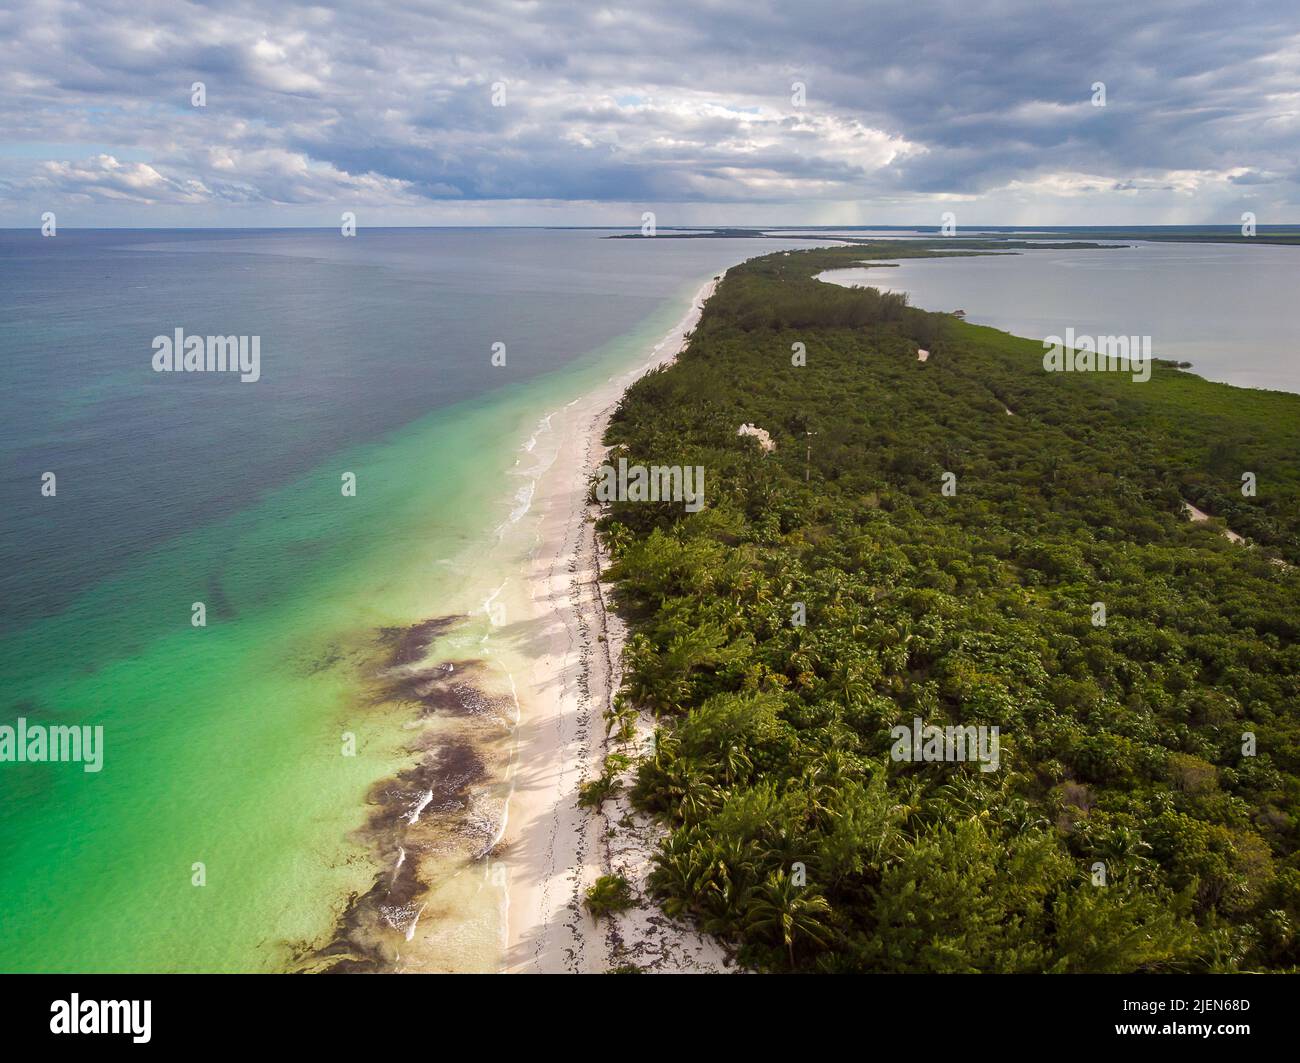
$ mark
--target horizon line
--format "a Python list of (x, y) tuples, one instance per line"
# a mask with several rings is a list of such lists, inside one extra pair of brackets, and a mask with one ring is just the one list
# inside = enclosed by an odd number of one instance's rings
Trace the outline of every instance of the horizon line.
[[(940, 225), (887, 223), (865, 224), (823, 224), (790, 224), (766, 225), (734, 224), (656, 225), (657, 231), (689, 232), (738, 231), (754, 232), (807, 231), (831, 232), (836, 231), (860, 232), (881, 230), (942, 233)], [(1240, 231), (1240, 224), (1213, 223), (1056, 225), (974, 223), (959, 225), (959, 232), (947, 238), (961, 238), (962, 234), (980, 231), (1078, 231), (1203, 230)], [(336, 225), (152, 225), (59, 226), (64, 231), (332, 231), (340, 228)], [(517, 223), (513, 224), (472, 224), (456, 225), (412, 224), (358, 225), (357, 230), (412, 229), (527, 229), (550, 230), (635, 231), (642, 227), (636, 224), (620, 225), (536, 224)], [(1300, 221), (1256, 224), (1256, 232), (1294, 229), (1300, 232)], [(41, 225), (0, 225), (0, 232), (40, 231)]]

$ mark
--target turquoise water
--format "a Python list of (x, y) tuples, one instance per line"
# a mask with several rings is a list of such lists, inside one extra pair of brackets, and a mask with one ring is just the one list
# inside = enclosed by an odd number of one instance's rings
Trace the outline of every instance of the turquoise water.
[[(606, 241), (589, 232), (403, 230), (344, 239), (333, 233), (67, 233), (46, 241), (28, 234), (0, 233), (3, 499), (7, 514), (0, 546), (4, 606), (0, 650), (6, 680), (0, 722), (104, 726), (104, 770), (90, 775), (75, 764), (0, 764), (0, 893), (6, 910), (0, 970), (276, 970), (292, 968), (328, 941), (352, 897), (376, 880), (376, 856), (359, 832), (373, 812), (366, 794), (411, 761), (410, 710), (374, 694), (386, 651), (383, 635), (430, 618), (471, 615), (502, 579), (473, 561), (519, 501), (510, 471), (539, 419), (617, 371), (640, 363), (707, 277), (777, 241)], [(261, 336), (262, 380), (153, 373), (151, 339), (180, 327), (188, 332)], [(479, 887), (447, 890), (424, 925), (445, 938), (439, 969), (494, 969), (496, 938), (487, 907), (459, 920), (456, 906)], [(473, 649), (484, 625), (463, 620), (435, 652), (449, 658)], [(492, 343), (506, 343), (507, 366), (491, 365)], [(41, 473), (57, 474), (57, 494), (41, 495)], [(193, 603), (205, 604), (207, 626), (191, 625)], [(343, 473), (356, 475), (355, 497), (341, 492)]]

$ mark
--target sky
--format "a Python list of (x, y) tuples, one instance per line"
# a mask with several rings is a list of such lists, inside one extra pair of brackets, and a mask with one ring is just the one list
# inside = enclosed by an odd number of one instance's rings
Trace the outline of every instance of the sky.
[(349, 210), (360, 225), (640, 225), (644, 211), (654, 211), (658, 226), (940, 224), (948, 211), (959, 225), (1235, 224), (1250, 210), (1261, 225), (1300, 223), (1300, 5), (1293, 0), (1223, 2), (989, 0), (819, 3), (802, 0), (638, 0), (610, 5), (503, 1), (344, 0), (327, 6), (270, 0), (205, 4), (162, 0), (7, 0), (0, 14), (0, 226), (39, 226), (41, 213), (54, 211), (61, 226), (337, 226)]

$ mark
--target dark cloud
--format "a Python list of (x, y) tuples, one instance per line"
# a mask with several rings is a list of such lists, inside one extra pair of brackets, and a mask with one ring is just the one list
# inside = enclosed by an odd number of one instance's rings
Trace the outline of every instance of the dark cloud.
[[(1009, 209), (1037, 202), (1141, 200), (1164, 212), (1174, 204), (1195, 204), (1206, 216), (1249, 195), (1282, 209), (1297, 202), (1294, 150), (1299, 119), (1300, 15), (1291, 0), (1231, 5), (1180, 2), (1045, 4), (1040, 0), (970, 2), (800, 3), (725, 0), (690, 5), (649, 0), (618, 7), (480, 0), (472, 5), (356, 2), (328, 7), (263, 0), (208, 6), (153, 0), (19, 3), (0, 14), (0, 197), (14, 204), (59, 196), (93, 202), (186, 208), (211, 223), (225, 206), (348, 202), (395, 209), (453, 201), (776, 204), (790, 210), (856, 202), (900, 207), (969, 202)], [(31, 151), (37, 143), (116, 145), (115, 151), (74, 158)], [(193, 81), (207, 85), (207, 108), (189, 106)], [(1105, 83), (1105, 107), (1092, 105), (1096, 82)], [(803, 107), (791, 101), (796, 81), (807, 87)]]

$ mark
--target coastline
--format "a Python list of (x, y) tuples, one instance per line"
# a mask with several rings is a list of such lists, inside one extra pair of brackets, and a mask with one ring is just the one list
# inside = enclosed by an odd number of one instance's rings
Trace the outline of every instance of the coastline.
[[(537, 511), (539, 544), (528, 560), (526, 582), (537, 640), (527, 681), (521, 688), (512, 785), (504, 836), (496, 851), (507, 872), (503, 970), (510, 973), (599, 973), (628, 962), (652, 971), (725, 971), (721, 946), (669, 920), (647, 896), (645, 882), (658, 833), (653, 821), (630, 810), (625, 794), (596, 811), (577, 807), (578, 787), (599, 775), (606, 751), (604, 714), (619, 686), (624, 626), (606, 606), (606, 592), (600, 580), (602, 560), (593, 525), (600, 508), (587, 502), (589, 476), (607, 453), (601, 439), (626, 388), (644, 373), (674, 360), (683, 348), (718, 280), (710, 280), (695, 293), (687, 313), (637, 369), (611, 378), (556, 414), (551, 426), (561, 444), (555, 459), (538, 480), (532, 502)], [(635, 907), (596, 923), (582, 905), (586, 890), (601, 874), (624, 873), (638, 899)], [(654, 724), (643, 717), (638, 725), (638, 750), (650, 743)], [(610, 825), (629, 816), (634, 826), (611, 837)]]
[[(493, 537), (450, 559), (461, 589), (405, 634), (412, 638), (432, 624), (444, 625), (392, 674), (421, 707), (420, 721), (407, 720), (420, 770), (389, 779), (371, 793), (389, 833), (366, 839), (384, 872), (364, 901), (371, 913), (345, 912), (329, 956), (356, 955), (374, 966), (339, 965), (332, 969), (443, 970), (471, 969), (521, 973), (597, 973), (624, 968), (650, 972), (718, 972), (734, 969), (720, 943), (670, 919), (649, 899), (647, 881), (663, 827), (633, 810), (627, 796), (633, 770), (620, 775), (621, 791), (596, 810), (577, 806), (580, 787), (601, 775), (609, 752), (643, 755), (652, 748), (654, 720), (641, 715), (632, 742), (607, 741), (605, 714), (620, 686), (625, 624), (610, 610), (594, 526), (602, 508), (588, 502), (590, 477), (608, 453), (603, 436), (628, 387), (647, 372), (677, 360), (717, 285), (710, 280), (693, 293), (685, 315), (668, 328), (678, 310), (671, 303), (613, 356), (594, 362), (581, 380), (558, 381), (547, 402), (522, 414), (509, 434), (517, 453)], [(597, 923), (584, 907), (585, 892), (604, 874), (627, 879), (635, 904)], [(460, 788), (452, 792), (438, 782), (450, 768), (431, 754), (455, 747), (477, 771), (453, 771)], [(456, 716), (424, 734), (427, 714)], [(929, 353), (912, 345), (920, 361)]]
[[(605, 426), (627, 387), (648, 369), (676, 356), (710, 286), (694, 282), (634, 334), (619, 338), (573, 376), (556, 374), (543, 396), (531, 387), (491, 422), (505, 479), (477, 477), (488, 507), (480, 533), (435, 563), (446, 593), (430, 591), (427, 575), (413, 581), (425, 604), (366, 633), (372, 649), (360, 666), (359, 701), (388, 718), (398, 749), (396, 763), (365, 790), (366, 820), (348, 835), (368, 878), (331, 908), (331, 931), (295, 949), (288, 970), (343, 972), (501, 971), (506, 950), (510, 827), (518, 822), (517, 787), (528, 788), (536, 765), (557, 761), (563, 773), (581, 772), (573, 788), (588, 778), (587, 761), (569, 749), (538, 748), (536, 722), (554, 710), (559, 691), (570, 697), (552, 726), (564, 731), (580, 696), (583, 733), (601, 738), (603, 707), (616, 689), (618, 667), (573, 649), (581, 638), (603, 646), (602, 598), (565, 603), (562, 582), (576, 565), (595, 573), (593, 527), (586, 523), (587, 472), (583, 460), (595, 465)], [(554, 810), (563, 804), (557, 791), (540, 805)], [(657, 837), (652, 830), (645, 843), (645, 867)], [(536, 678), (552, 664), (558, 677)], [(591, 828), (600, 839), (611, 823)], [(597, 772), (604, 751), (592, 752)], [(685, 319), (680, 307), (694, 293)]]

